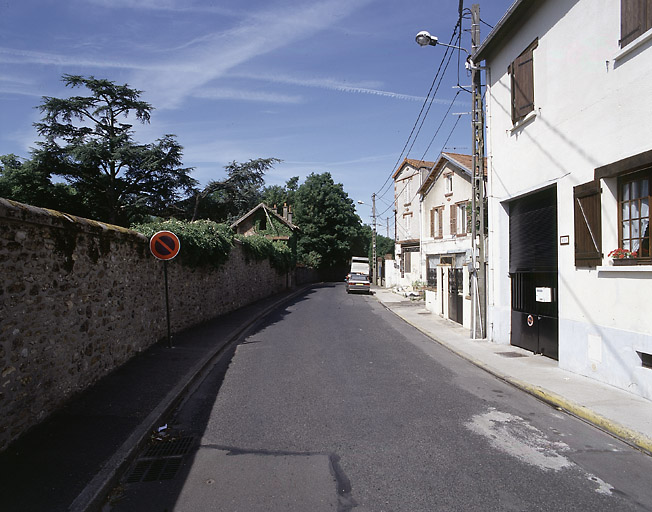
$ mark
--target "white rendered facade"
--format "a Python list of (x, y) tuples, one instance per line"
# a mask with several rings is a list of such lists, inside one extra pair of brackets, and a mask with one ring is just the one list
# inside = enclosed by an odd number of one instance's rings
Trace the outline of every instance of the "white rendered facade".
[(421, 226), (422, 222), (419, 197), (418, 193), (423, 179), (433, 166), (435, 162), (405, 159), (393, 176), (394, 181), (396, 218), (395, 219), (396, 233), (395, 256), (395, 263), (398, 267), (395, 277), (396, 285), (403, 286), (410, 286), (415, 282), (423, 280), (420, 264), (421, 259), (420, 242)]
[[(471, 258), (471, 242), (468, 204), (472, 196), (471, 173), (471, 156), (443, 152), (425, 179), (419, 193), (422, 213), (421, 234), (421, 274), (431, 290), (426, 307), (434, 313), (453, 320), (469, 328), (471, 327), (471, 305), (467, 265)], [(462, 276), (462, 314), (458, 317), (456, 313), (450, 310), (449, 291), (449, 281), (455, 268)]]
[[(558, 320), (558, 366), (652, 399), (652, 370), (649, 366), (652, 349), (652, 261), (615, 267), (607, 255), (621, 244), (625, 235), (622, 216), (623, 182), (634, 172), (652, 168), (652, 118), (648, 101), (652, 96), (652, 29), (621, 49), (621, 3), (611, 0), (549, 0), (541, 2), (517, 1), (476, 53), (475, 61), (486, 65), (486, 100), (489, 230), (487, 292), (488, 338), (500, 344), (514, 343), (514, 321), (509, 257), (515, 241), (510, 235), (510, 209), (518, 200), (545, 189), (556, 194), (556, 246), (558, 290)], [(599, 224), (593, 224), (590, 241), (598, 248), (599, 262), (592, 265), (578, 264), (577, 247), (584, 213), (574, 191), (592, 181), (599, 189)], [(521, 119), (514, 121), (512, 91), (514, 83), (509, 71), (525, 49), (532, 48), (534, 107)], [(645, 216), (649, 219), (649, 193), (637, 205), (642, 230)]]

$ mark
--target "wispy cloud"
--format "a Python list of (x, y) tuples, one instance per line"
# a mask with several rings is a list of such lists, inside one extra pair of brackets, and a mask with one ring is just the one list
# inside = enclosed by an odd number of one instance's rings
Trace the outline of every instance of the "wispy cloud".
[(109, 9), (124, 9), (139, 10), (162, 11), (190, 13), (209, 13), (240, 17), (245, 15), (243, 11), (227, 8), (222, 6), (197, 4), (192, 2), (171, 0), (84, 0), (84, 3), (100, 6)]
[(235, 100), (261, 102), (285, 104), (295, 104), (302, 103), (303, 99), (299, 96), (288, 95), (245, 90), (241, 89), (223, 88), (203, 88), (194, 92), (192, 96), (198, 98), (216, 100)]
[(142, 65), (138, 63), (124, 61), (88, 59), (84, 57), (58, 54), (54, 53), (13, 49), (4, 47), (0, 47), (0, 63), (17, 64), (24, 65), (33, 64), (55, 66), (73, 66), (78, 67), (101, 68), (141, 69), (148, 66), (152, 69), (157, 69), (157, 65), (145, 64)]
[[(285, 75), (245, 74), (239, 74), (229, 75), (235, 77), (268, 81), (269, 82), (306, 87), (317, 88), (342, 92), (375, 95), (404, 100), (415, 101), (423, 101), (424, 97), (404, 94), (378, 89), (379, 85), (376, 83), (354, 83), (328, 78), (316, 78), (304, 79)], [(450, 101), (442, 100), (434, 100), (443, 104), (448, 104)]]
[[(308, 37), (315, 37), (315, 26), (324, 29), (370, 2), (372, 0), (326, 0), (321, 2), (307, 4), (300, 7), (286, 6), (281, 10), (277, 7), (266, 12), (259, 12), (228, 31), (204, 36), (201, 45), (193, 45), (175, 53), (174, 57), (168, 61), (168, 69), (152, 73), (149, 69), (135, 73), (134, 83), (146, 83), (146, 89), (155, 99), (157, 104), (176, 107), (195, 90), (226, 74), (237, 66), (270, 53)], [(185, 69), (186, 73), (179, 73), (180, 66)]]
[(357, 158), (356, 159), (337, 161), (284, 161), (285, 164), (297, 166), (325, 166), (332, 167), (347, 166), (384, 161), (388, 158), (395, 157), (393, 153), (382, 155), (375, 155)]

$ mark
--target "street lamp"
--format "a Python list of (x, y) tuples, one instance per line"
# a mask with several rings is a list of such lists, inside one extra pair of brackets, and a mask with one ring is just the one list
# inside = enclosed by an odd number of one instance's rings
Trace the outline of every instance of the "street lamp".
[(415, 40), (419, 45), (423, 47), (428, 46), (436, 46), (438, 45), (455, 49), (461, 50), (465, 52), (470, 56), (469, 52), (465, 48), (451, 45), (439, 42), (438, 38), (436, 36), (432, 36), (429, 32), (425, 31), (420, 31), (416, 36)]
[[(480, 68), (471, 61), (471, 52), (461, 47), (440, 43), (437, 38), (426, 31), (420, 31), (416, 37), (416, 42), (422, 47), (439, 45), (464, 51), (467, 55), (466, 66), (471, 72), (472, 84), (472, 178), (473, 193), (472, 202), (472, 268), (473, 288), (471, 293), (474, 297), (473, 304), (473, 317), (472, 338), (486, 338), (486, 285), (484, 208), (485, 200), (484, 143), (484, 114), (482, 105)], [(472, 23), (471, 36), (473, 53), (477, 50), (479, 43), (479, 4), (474, 4), (471, 10)]]

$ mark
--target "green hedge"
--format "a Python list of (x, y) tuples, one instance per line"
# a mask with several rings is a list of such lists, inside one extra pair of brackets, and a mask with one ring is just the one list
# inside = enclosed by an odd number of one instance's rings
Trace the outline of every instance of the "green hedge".
[(268, 259), (273, 267), (280, 272), (286, 272), (293, 268), (295, 264), (294, 258), (291, 250), (286, 243), (278, 241), (273, 241), (261, 235), (246, 236), (240, 235), (235, 236), (243, 245), (244, 251), (247, 258), (251, 258), (257, 261)]
[(230, 251), (233, 246), (234, 234), (228, 225), (205, 220), (191, 222), (169, 219), (140, 224), (133, 224), (131, 228), (149, 238), (159, 231), (171, 231), (179, 238), (181, 246), (178, 258), (182, 264), (192, 267), (209, 266), (218, 267), (227, 261)]
[(132, 225), (131, 228), (149, 238), (159, 231), (170, 231), (177, 235), (180, 241), (181, 247), (178, 257), (182, 264), (192, 267), (197, 267), (209, 265), (218, 267), (227, 261), (231, 249), (236, 238), (242, 243), (246, 258), (258, 261), (268, 259), (273, 267), (280, 272), (286, 272), (293, 268), (295, 263), (291, 249), (283, 242), (270, 240), (261, 235), (255, 235), (246, 237), (234, 234), (228, 225), (206, 220), (191, 222), (170, 219)]

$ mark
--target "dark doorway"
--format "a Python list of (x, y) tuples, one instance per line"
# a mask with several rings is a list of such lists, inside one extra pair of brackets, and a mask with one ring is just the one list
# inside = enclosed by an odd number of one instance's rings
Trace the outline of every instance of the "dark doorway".
[(449, 268), (448, 271), (449, 295), (449, 319), (463, 325), (463, 269), (459, 268)]
[(513, 201), (509, 205), (511, 304), (511, 344), (545, 355), (558, 360), (558, 267), (557, 244), (557, 199), (556, 188), (550, 188)]

